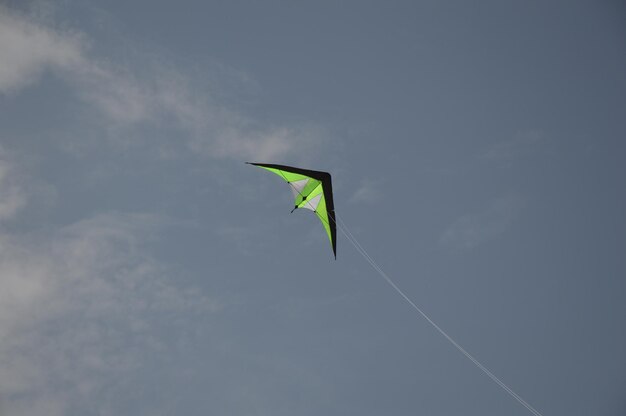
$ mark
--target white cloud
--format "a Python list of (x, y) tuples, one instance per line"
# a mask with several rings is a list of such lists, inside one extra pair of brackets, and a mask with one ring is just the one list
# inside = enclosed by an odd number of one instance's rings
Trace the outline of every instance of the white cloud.
[(0, 274), (3, 278), (0, 298), (0, 409), (4, 415), (22, 409), (28, 414), (36, 414), (38, 404), (53, 401), (62, 415), (69, 406), (75, 406), (90, 398), (96, 398), (100, 389), (119, 378), (126, 379), (144, 364), (143, 356), (168, 351), (168, 340), (158, 334), (164, 313), (170, 322), (178, 316), (195, 317), (215, 310), (219, 305), (194, 291), (179, 289), (170, 282), (159, 264), (136, 247), (139, 231), (150, 219), (139, 216), (112, 216), (97, 217), (74, 224), (33, 240), (19, 236), (1, 235)]
[(440, 243), (447, 245), (465, 248), (471, 248), (490, 240), (505, 232), (510, 226), (518, 215), (521, 210), (523, 205), (523, 201), (519, 196), (513, 195), (508, 195), (495, 199), (483, 212), (463, 215), (449, 225), (440, 238)]
[(67, 70), (79, 64), (82, 59), (81, 44), (80, 37), (74, 34), (58, 32), (35, 24), (16, 14), (10, 13), (0, 5), (0, 93), (12, 92), (32, 83), (46, 70)]
[[(125, 386), (150, 355), (169, 355), (173, 338), (195, 330), (194, 324), (180, 325), (165, 337), (162, 327), (174, 321), (197, 322), (219, 308), (219, 304), (192, 289), (178, 288), (168, 276), (168, 272), (142, 247), (147, 235), (163, 221), (150, 215), (102, 214), (59, 228), (27, 233), (9, 233), (0, 229), (0, 359), (0, 415), (59, 415), (72, 413), (95, 400), (103, 414), (110, 404), (102, 397), (103, 391), (119, 396), (125, 395)], [(21, 194), (21, 186), (6, 172), (0, 184), (0, 195), (10, 188)], [(3, 216), (5, 220), (18, 213), (15, 209)], [(9, 161), (2, 161), (0, 166), (12, 165)]]
[(31, 18), (0, 7), (0, 94), (15, 93), (25, 86), (32, 84), (46, 71), (52, 71), (67, 83), (81, 99), (88, 103), (107, 119), (107, 126), (120, 128), (136, 126), (148, 123), (158, 126), (165, 122), (173, 122), (182, 132), (175, 141), (185, 140), (188, 149), (204, 156), (224, 158), (275, 160), (288, 154), (310, 137), (312, 130), (304, 127), (274, 127), (262, 125), (237, 112), (226, 108), (204, 92), (196, 90), (182, 73), (175, 69), (162, 69), (166, 66), (161, 62), (149, 67), (143, 64), (141, 69), (117, 65), (103, 58), (98, 59), (88, 46), (87, 35), (77, 32), (63, 31), (50, 27)]

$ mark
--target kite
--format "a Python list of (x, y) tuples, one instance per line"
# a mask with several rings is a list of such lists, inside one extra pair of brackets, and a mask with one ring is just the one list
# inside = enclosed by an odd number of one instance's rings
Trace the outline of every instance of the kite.
[(336, 227), (332, 189), (331, 176), (328, 172), (309, 170), (282, 165), (255, 163), (246, 162), (249, 164), (265, 169), (278, 175), (284, 179), (289, 184), (295, 199), (295, 205), (291, 212), (299, 208), (307, 209), (314, 212), (321, 221), (329, 240), (336, 260)]

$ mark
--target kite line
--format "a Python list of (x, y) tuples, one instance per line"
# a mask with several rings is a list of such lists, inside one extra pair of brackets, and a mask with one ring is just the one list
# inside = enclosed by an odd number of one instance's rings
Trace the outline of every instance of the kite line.
[(458, 350), (481, 370), (493, 381), (535, 416), (544, 416), (510, 388), (468, 352), (458, 343), (451, 337), (424, 312), (412, 301), (376, 263), (349, 230), (344, 221), (335, 213), (335, 217), (339, 222), (335, 221), (336, 225), (348, 240), (363, 257), (382, 278), (405, 300), (431, 325)]
[[(344, 221), (333, 211), (332, 215), (326, 215), (344, 235), (357, 251), (388, 284), (435, 329), (460, 352), (473, 363), (494, 382), (535, 416), (543, 416), (540, 412), (533, 407), (482, 364), (449, 335), (438, 325), (399, 288), (395, 283), (382, 269), (362, 246), (350, 231)], [(316, 207), (311, 204), (301, 192), (289, 180), (280, 169), (275, 170), (294, 190), (303, 200), (313, 212), (317, 212)], [(329, 222), (321, 216), (317, 215), (326, 225), (330, 226)], [(299, 207), (297, 204), (292, 211)], [(335, 246), (333, 245), (333, 251)]]

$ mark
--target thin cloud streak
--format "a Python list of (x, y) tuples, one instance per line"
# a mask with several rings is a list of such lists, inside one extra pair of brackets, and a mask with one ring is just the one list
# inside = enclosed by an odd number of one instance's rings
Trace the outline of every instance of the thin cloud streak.
[(537, 130), (518, 131), (513, 138), (495, 143), (484, 152), (482, 153), (481, 157), (490, 160), (508, 160), (526, 154), (547, 139), (543, 131)]
[(31, 18), (0, 7), (0, 95), (15, 94), (27, 86), (35, 84), (40, 77), (48, 71), (57, 75), (83, 100), (108, 119), (108, 128), (124, 129), (149, 124), (158, 126), (163, 119), (174, 120), (181, 133), (172, 141), (184, 141), (188, 150), (205, 157), (221, 158), (277, 160), (293, 151), (318, 132), (306, 126), (264, 126), (236, 111), (225, 107), (211, 97), (190, 87), (190, 81), (177, 69), (164, 70), (153, 67), (136, 71), (130, 66), (120, 66), (101, 58), (96, 57), (86, 35), (82, 33), (57, 30)]
[(453, 247), (470, 249), (493, 239), (507, 231), (519, 214), (523, 207), (523, 199), (519, 196), (513, 194), (500, 197), (492, 201), (488, 207), (482, 212), (467, 214), (460, 217), (451, 223), (440, 236), (439, 242), (444, 245)]
[(377, 181), (368, 180), (364, 180), (351, 196), (349, 201), (353, 203), (372, 203), (378, 200), (383, 196), (380, 190), (380, 183)]

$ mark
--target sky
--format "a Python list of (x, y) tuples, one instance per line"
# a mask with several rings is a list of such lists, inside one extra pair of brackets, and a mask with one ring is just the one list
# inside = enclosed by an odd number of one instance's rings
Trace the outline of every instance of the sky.
[(281, 178), (243, 162), (276, 163), (332, 172), (336, 212), (359, 242), (408, 297), (470, 353), (543, 415), (626, 415), (626, 87), (626, 6), (620, 1), (324, 1), (318, 2), (184, 1), (1, 0), (0, 17), (0, 415), (120, 415), (526, 415), (531, 414), (462, 355), (389, 286), (339, 232), (336, 261), (318, 218), (303, 209), (289, 214), (294, 200)]

